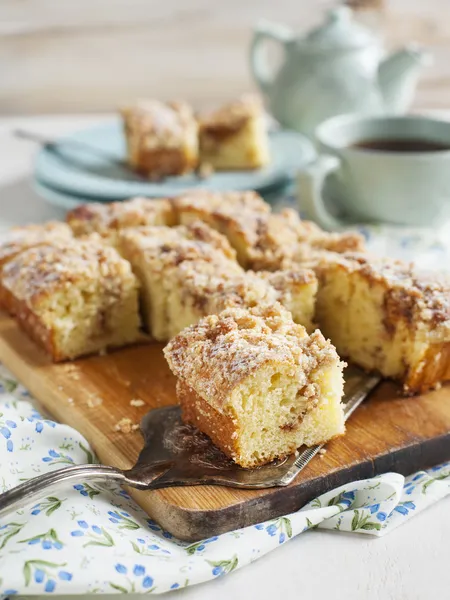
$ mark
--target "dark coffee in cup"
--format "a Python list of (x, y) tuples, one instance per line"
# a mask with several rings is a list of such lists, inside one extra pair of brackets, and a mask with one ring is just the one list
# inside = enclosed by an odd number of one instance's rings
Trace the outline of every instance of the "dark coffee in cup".
[(407, 138), (403, 139), (399, 138), (383, 138), (381, 139), (364, 139), (355, 143), (350, 146), (351, 148), (384, 152), (415, 153), (433, 152), (446, 151), (450, 151), (450, 145), (440, 142), (428, 139), (412, 138)]

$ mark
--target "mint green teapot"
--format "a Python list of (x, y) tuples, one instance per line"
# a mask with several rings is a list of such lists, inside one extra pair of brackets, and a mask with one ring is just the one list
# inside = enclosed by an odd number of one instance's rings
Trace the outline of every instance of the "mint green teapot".
[[(269, 23), (261, 23), (254, 32), (250, 53), (250, 62), (253, 75), (267, 101), (269, 110), (282, 126), (296, 130), (311, 136), (319, 123), (332, 116), (344, 113), (379, 114), (397, 114), (405, 112), (411, 103), (421, 68), (430, 61), (430, 55), (412, 44), (385, 58), (379, 37), (353, 19), (352, 10), (344, 5), (329, 11), (325, 23), (305, 36), (297, 37), (286, 27)], [(284, 50), (284, 59), (277, 73), (270, 72), (264, 46), (268, 39), (281, 44)]]

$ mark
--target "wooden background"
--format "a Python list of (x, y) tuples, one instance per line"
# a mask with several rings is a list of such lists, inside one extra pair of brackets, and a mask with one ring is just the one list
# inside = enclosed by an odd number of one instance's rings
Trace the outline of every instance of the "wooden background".
[[(330, 0), (13, 0), (0, 0), (0, 114), (95, 111), (114, 109), (118, 104), (137, 96), (186, 97), (200, 108), (251, 89), (247, 55), (252, 26), (261, 18), (282, 22), (299, 31), (318, 21), (324, 8), (334, 3)], [(435, 64), (424, 73), (416, 100), (416, 107), (450, 108), (450, 0), (384, 0), (383, 28), (389, 45), (394, 46), (413, 39), (429, 47), (435, 53)]]

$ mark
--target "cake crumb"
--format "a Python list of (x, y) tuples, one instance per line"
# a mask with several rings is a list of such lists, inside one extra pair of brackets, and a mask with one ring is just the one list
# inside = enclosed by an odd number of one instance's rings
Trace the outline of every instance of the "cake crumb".
[(130, 418), (126, 417), (125, 417), (118, 421), (115, 426), (113, 430), (126, 434), (128, 434), (139, 429), (139, 425), (137, 424), (133, 424)]
[(199, 179), (203, 180), (208, 178), (211, 177), (214, 172), (214, 168), (213, 167), (210, 163), (204, 162), (205, 163), (200, 163), (200, 164), (197, 169), (197, 175)]
[(322, 458), (323, 458), (327, 451), (325, 448), (321, 448), (318, 453), (321, 459)]
[(70, 397), (68, 398), (67, 399), (68, 404), (71, 404), (71, 406), (74, 402), (73, 398)]
[(141, 407), (145, 405), (145, 402), (142, 400), (138, 398), (137, 398), (130, 400), (130, 405), (136, 407)]
[(89, 408), (93, 408), (102, 404), (103, 403), (103, 399), (101, 397), (97, 396), (92, 396), (90, 397), (89, 397), (86, 403), (88, 407)]

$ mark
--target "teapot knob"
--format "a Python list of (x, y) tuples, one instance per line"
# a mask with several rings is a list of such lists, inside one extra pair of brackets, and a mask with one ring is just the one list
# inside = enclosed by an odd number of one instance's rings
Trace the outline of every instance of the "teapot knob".
[(331, 9), (328, 13), (328, 18), (329, 22), (333, 23), (340, 22), (348, 22), (352, 19), (353, 13), (352, 9), (347, 6), (342, 5)]

